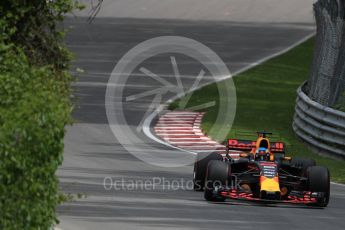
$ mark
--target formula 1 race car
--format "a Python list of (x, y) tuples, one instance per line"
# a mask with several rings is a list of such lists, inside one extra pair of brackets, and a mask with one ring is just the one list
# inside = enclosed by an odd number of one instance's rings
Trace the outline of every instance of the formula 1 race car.
[(320, 166), (316, 166), (315, 161), (311, 159), (295, 158), (285, 157), (285, 144), (282, 142), (271, 142), (267, 135), (271, 135), (271, 133), (263, 132), (258, 132), (258, 139), (255, 141), (229, 139), (227, 143), (227, 150), (225, 155), (215, 152), (206, 154), (204, 153), (198, 153), (194, 168), (194, 190), (203, 191), (205, 199), (209, 201), (222, 202), (228, 199), (233, 199), (275, 203), (303, 204), (321, 207), (325, 207), (328, 205), (330, 196), (330, 174), (327, 168)]

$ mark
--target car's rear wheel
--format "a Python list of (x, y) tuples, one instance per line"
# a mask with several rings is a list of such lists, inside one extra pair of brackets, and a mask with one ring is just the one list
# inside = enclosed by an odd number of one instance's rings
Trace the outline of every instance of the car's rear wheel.
[(320, 166), (313, 166), (308, 168), (308, 173), (307, 171), (308, 179), (308, 186), (309, 190), (313, 193), (318, 193), (317, 199), (317, 203), (316, 205), (321, 207), (325, 207), (328, 205), (330, 196), (330, 174), (328, 169), (324, 167)]
[(213, 160), (209, 162), (207, 170), (205, 187), (204, 192), (204, 196), (207, 201), (220, 202), (221, 202), (225, 201), (225, 197), (219, 195), (218, 191), (223, 188), (227, 186), (228, 180), (230, 176), (230, 165), (228, 162)]
[(316, 166), (316, 164), (315, 160), (306, 158), (302, 158), (296, 157), (292, 159), (291, 164), (293, 167), (300, 168), (301, 170), (301, 174), (300, 176), (306, 177), (307, 175), (307, 171), (309, 167)]
[(216, 153), (198, 153), (194, 165), (193, 182), (193, 186), (195, 191), (203, 191), (205, 184), (205, 180), (207, 167), (209, 162), (212, 160), (219, 160), (219, 161), (223, 160), (223, 158), (220, 154)]

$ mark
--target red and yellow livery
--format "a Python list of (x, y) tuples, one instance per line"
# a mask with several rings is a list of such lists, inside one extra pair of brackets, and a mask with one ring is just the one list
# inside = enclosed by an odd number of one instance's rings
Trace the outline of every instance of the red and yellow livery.
[(224, 156), (218, 153), (202, 153), (198, 154), (194, 169), (194, 190), (204, 190), (205, 199), (209, 201), (224, 201), (227, 199), (236, 199), (265, 202), (316, 205), (324, 208), (328, 205), (330, 193), (330, 178), (328, 169), (321, 166), (316, 166), (315, 161), (308, 159), (286, 157), (285, 152), (286, 148), (284, 142), (271, 142), (267, 135), (271, 135), (271, 133), (263, 132), (258, 132), (258, 137), (256, 141), (245, 140), (229, 139), (227, 145), (227, 154)]

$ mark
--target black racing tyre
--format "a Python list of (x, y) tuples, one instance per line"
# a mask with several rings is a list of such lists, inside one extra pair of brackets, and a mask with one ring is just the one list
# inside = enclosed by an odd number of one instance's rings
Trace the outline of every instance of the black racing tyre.
[(315, 160), (306, 158), (294, 157), (293, 159), (292, 157), (291, 165), (294, 167), (301, 168), (301, 176), (307, 176), (307, 171), (309, 167), (316, 166), (316, 164)]
[(193, 183), (193, 187), (195, 191), (203, 191), (205, 184), (205, 180), (207, 167), (208, 163), (212, 160), (217, 160), (221, 161), (224, 159), (223, 158), (220, 154), (216, 153), (198, 153), (194, 164)]
[(217, 194), (215, 194), (215, 189), (219, 188), (224, 187), (227, 185), (230, 174), (231, 168), (230, 170), (230, 165), (228, 162), (213, 160), (209, 162), (206, 175), (206, 180), (204, 192), (204, 198), (208, 201), (218, 202), (222, 202), (225, 201), (225, 197), (220, 196)]
[(328, 206), (330, 195), (330, 174), (328, 169), (324, 167), (320, 166), (313, 166), (308, 168), (307, 177), (308, 175), (308, 190), (312, 192), (312, 193), (315, 192), (320, 193), (320, 194), (317, 199), (317, 206), (324, 207)]

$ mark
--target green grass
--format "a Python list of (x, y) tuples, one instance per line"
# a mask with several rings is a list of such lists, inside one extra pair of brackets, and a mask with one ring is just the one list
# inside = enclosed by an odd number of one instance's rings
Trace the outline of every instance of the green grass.
[[(286, 53), (280, 56), (270, 60), (233, 78), (236, 87), (237, 95), (237, 107), (236, 116), (231, 130), (228, 137), (242, 137), (241, 133), (254, 133), (246, 138), (255, 139), (255, 132), (264, 130), (273, 132), (277, 135), (276, 138), (285, 141), (288, 147), (287, 155), (292, 156), (301, 156), (315, 159), (319, 165), (323, 165), (329, 168), (331, 172), (332, 181), (345, 183), (345, 161), (335, 160), (312, 153), (295, 135), (292, 129), (292, 122), (296, 97), (296, 90), (308, 77), (311, 63), (314, 45), (314, 39), (311, 39)], [(219, 96), (217, 84), (212, 84), (192, 93), (191, 97), (187, 104), (186, 108), (199, 105), (207, 102), (214, 101), (219, 102)], [(203, 130), (207, 133), (213, 125), (218, 114), (218, 102), (217, 105), (203, 111), (207, 112), (203, 120), (202, 125)], [(182, 99), (175, 101), (170, 105), (170, 109), (180, 109), (179, 104)]]

